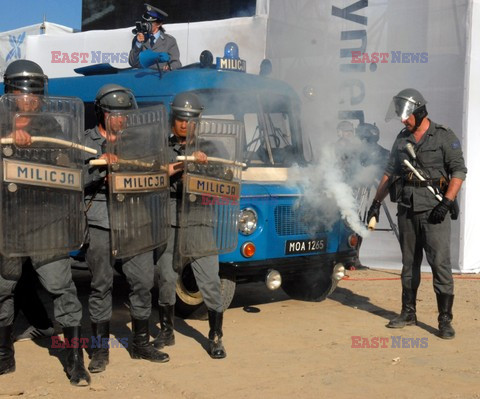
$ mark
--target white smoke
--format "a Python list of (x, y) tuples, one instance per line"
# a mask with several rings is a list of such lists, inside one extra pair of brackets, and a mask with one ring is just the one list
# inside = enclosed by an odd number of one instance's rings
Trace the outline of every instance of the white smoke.
[(324, 226), (327, 230), (331, 229), (340, 216), (350, 227), (353, 231), (363, 237), (367, 237), (369, 233), (360, 216), (365, 210), (365, 206), (369, 205), (368, 198), (359, 194), (368, 195), (368, 189), (374, 190), (375, 179), (380, 172), (378, 164), (364, 166), (359, 155), (363, 145), (361, 141), (355, 138), (349, 143), (332, 143), (323, 145), (318, 151), (318, 161), (306, 167), (294, 167), (291, 172), (292, 182), (302, 187), (304, 196), (296, 206), (302, 210), (303, 218), (308, 221), (309, 226)]

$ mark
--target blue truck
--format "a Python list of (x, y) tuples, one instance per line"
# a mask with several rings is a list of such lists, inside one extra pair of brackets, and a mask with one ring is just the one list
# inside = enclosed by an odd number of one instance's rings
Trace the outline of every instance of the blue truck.
[[(220, 255), (220, 273), (225, 309), (229, 306), (234, 296), (236, 284), (263, 281), (270, 290), (280, 287), (292, 298), (313, 301), (323, 300), (333, 291), (345, 273), (345, 266), (354, 261), (358, 237), (339, 217), (336, 223), (328, 228), (320, 225), (312, 226), (301, 211), (302, 189), (288, 180), (289, 171), (294, 167), (308, 168), (312, 160), (312, 151), (308, 138), (302, 131), (300, 116), (301, 100), (288, 83), (268, 77), (269, 62), (264, 59), (260, 75), (246, 73), (245, 61), (236, 58), (237, 51), (231, 52), (233, 43), (228, 43), (229, 51), (214, 61), (212, 54), (207, 51), (201, 52), (200, 61), (173, 71), (163, 72), (151, 68), (139, 69), (116, 69), (108, 65), (94, 65), (77, 70), (80, 76), (49, 79), (49, 95), (80, 97), (85, 103), (85, 128), (95, 126), (94, 99), (99, 87), (111, 82), (132, 89), (140, 107), (162, 103), (168, 110), (176, 93), (192, 91), (201, 99), (205, 107), (202, 118), (230, 119), (244, 122), (245, 132), (243, 153), (246, 166), (243, 171), (238, 224), (238, 244), (234, 251)], [(177, 314), (184, 317), (203, 318), (207, 311), (190, 268), (186, 265), (177, 284)]]

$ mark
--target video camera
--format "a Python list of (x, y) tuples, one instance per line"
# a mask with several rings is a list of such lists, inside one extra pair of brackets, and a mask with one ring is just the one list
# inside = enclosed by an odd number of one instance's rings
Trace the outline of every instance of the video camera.
[(151, 34), (153, 30), (153, 26), (151, 22), (136, 21), (135, 23), (135, 27), (132, 31), (132, 33), (136, 35), (136, 34), (141, 33), (145, 36), (147, 36)]

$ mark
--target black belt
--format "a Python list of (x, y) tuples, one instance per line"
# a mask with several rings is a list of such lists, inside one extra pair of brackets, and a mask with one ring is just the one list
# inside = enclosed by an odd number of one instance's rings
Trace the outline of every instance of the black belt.
[(404, 184), (405, 186), (422, 187), (432, 186), (440, 184), (438, 179), (434, 180), (429, 180), (431, 179), (423, 181), (417, 180), (404, 180)]

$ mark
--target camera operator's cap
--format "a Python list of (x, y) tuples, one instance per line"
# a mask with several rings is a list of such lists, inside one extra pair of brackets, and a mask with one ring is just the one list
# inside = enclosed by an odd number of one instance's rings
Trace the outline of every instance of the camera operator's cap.
[(146, 11), (142, 16), (142, 20), (143, 19), (148, 22), (161, 22), (166, 18), (164, 17), (168, 17), (168, 14), (160, 9), (150, 5), (150, 4), (145, 3)]

